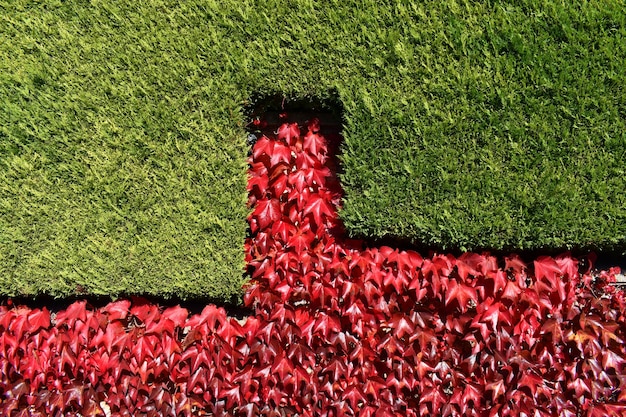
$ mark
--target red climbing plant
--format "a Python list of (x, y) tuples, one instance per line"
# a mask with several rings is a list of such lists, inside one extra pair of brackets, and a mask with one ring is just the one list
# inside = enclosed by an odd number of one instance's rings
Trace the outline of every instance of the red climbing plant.
[(333, 156), (317, 119), (304, 126), (287, 123), (257, 141), (250, 158), (250, 237), (245, 244), (251, 280), (245, 289), (244, 301), (254, 314), (240, 321), (227, 316), (225, 309), (208, 304), (200, 314), (190, 315), (181, 307), (164, 309), (140, 299), (117, 301), (97, 310), (80, 301), (53, 315), (48, 310), (0, 305), (0, 407), (4, 416), (92, 415), (97, 416), (190, 416), (194, 415), (341, 416), (621, 416), (626, 415), (626, 308), (624, 294), (609, 285), (619, 271), (615, 268), (595, 275), (571, 256), (541, 257), (528, 264), (515, 255), (499, 259), (486, 253), (466, 253), (459, 257), (437, 253), (427, 256), (388, 247), (366, 248), (363, 242), (337, 235), (340, 188), (332, 170)]

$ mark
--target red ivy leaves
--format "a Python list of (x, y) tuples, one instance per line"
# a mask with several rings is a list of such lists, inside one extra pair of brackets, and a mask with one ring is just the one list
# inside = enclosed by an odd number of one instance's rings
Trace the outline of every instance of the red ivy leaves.
[(445, 303), (448, 307), (454, 299), (460, 308), (461, 312), (466, 313), (468, 306), (475, 308), (478, 297), (475, 289), (464, 283), (459, 283), (455, 280), (451, 280), (449, 283), (445, 299)]
[(253, 154), (254, 158), (260, 160), (269, 160), (269, 165), (274, 167), (280, 163), (290, 164), (291, 159), (291, 151), (289, 146), (277, 141), (270, 139), (263, 135), (257, 142)]
[(335, 217), (335, 210), (330, 201), (322, 195), (317, 195), (313, 194), (308, 200), (304, 208), (303, 213), (305, 216), (310, 215), (312, 218), (314, 224), (319, 225), (324, 225), (326, 220), (326, 219)]
[(303, 136), (297, 124), (285, 124), (257, 141), (250, 162), (250, 225), (253, 235), (245, 244), (253, 281), (247, 285), (243, 300), (255, 315), (239, 320), (227, 316), (225, 309), (210, 305), (189, 318), (187, 309), (175, 307), (163, 310), (140, 299), (117, 301), (95, 311), (81, 301), (52, 316), (47, 310), (0, 307), (0, 407), (3, 415), (44, 415), (67, 414), (98, 415), (195, 415), (202, 412), (214, 415), (318, 415), (405, 416), (428, 415), (471, 416), (624, 415), (626, 407), (626, 313), (624, 294), (607, 285), (619, 270), (603, 271), (598, 278), (579, 270), (577, 261), (569, 256), (539, 258), (529, 266), (516, 255), (505, 258), (503, 269), (492, 255), (467, 253), (458, 258), (436, 254), (424, 259), (416, 252), (383, 247), (363, 250), (364, 244), (335, 234), (340, 191), (330, 168), (333, 163), (318, 120), (311, 120)]
[(45, 307), (41, 310), (36, 309), (29, 313), (27, 320), (28, 324), (28, 328), (29, 332), (37, 333), (41, 329), (48, 328), (50, 325), (50, 313)]
[(271, 225), (275, 222), (281, 219), (282, 215), (280, 207), (280, 203), (276, 200), (260, 200), (257, 205), (252, 215), (255, 220), (259, 228), (255, 230), (265, 229)]
[[(285, 123), (280, 126), (277, 131), (277, 139), (276, 143), (280, 143), (280, 141), (284, 141), (287, 146), (295, 146), (297, 141), (300, 137), (300, 131), (299, 127), (297, 123)], [(255, 149), (257, 148), (255, 145)]]

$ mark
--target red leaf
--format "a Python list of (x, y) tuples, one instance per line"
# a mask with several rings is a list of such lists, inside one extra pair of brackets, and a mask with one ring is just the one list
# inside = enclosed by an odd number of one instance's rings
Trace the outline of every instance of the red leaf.
[(217, 329), (216, 334), (220, 336), (223, 340), (232, 345), (236, 337), (244, 337), (243, 329), (239, 323), (235, 319), (231, 319), (226, 321)]
[(317, 168), (312, 168), (304, 170), (306, 173), (308, 185), (315, 185), (321, 186), (325, 185), (327, 178), (333, 177), (331, 171), (326, 167), (315, 167)]
[[(598, 415), (610, 417), (623, 417), (626, 413), (626, 405), (621, 402), (616, 404), (603, 404), (597, 407), (605, 408), (602, 410), (598, 410)], [(593, 416), (593, 410), (591, 414)]]
[(393, 334), (398, 338), (402, 338), (405, 334), (413, 334), (415, 329), (414, 325), (406, 315), (401, 313), (395, 313), (390, 323), (393, 330)]
[(402, 340), (399, 340), (391, 334), (386, 334), (380, 341), (377, 347), (379, 353), (383, 351), (386, 351), (388, 355), (392, 356), (397, 354), (399, 355), (403, 355), (406, 349), (406, 345), (404, 344)]
[(449, 276), (451, 265), (450, 260), (440, 255), (438, 255), (429, 260), (425, 260), (422, 267), (423, 281), (428, 283), (430, 285), (435, 296), (441, 299), (442, 289), (442, 277), (446, 277)]
[(79, 384), (75, 384), (70, 387), (64, 388), (63, 395), (65, 406), (78, 405), (78, 407), (82, 407), (83, 403), (83, 386)]
[(552, 283), (558, 278), (556, 277), (562, 273), (558, 265), (554, 259), (546, 256), (542, 256), (537, 259), (534, 263), (535, 276), (537, 280), (544, 278), (549, 282)]
[(329, 335), (338, 332), (342, 329), (339, 321), (336, 317), (330, 316), (324, 313), (320, 313), (316, 320), (312, 330), (313, 330), (313, 333), (319, 333), (326, 339), (328, 339)]
[(557, 344), (561, 343), (563, 339), (563, 335), (560, 321), (556, 319), (552, 318), (547, 320), (546, 320), (541, 329), (541, 334), (547, 334), (551, 335), (552, 343)]
[(255, 417), (261, 415), (258, 406), (255, 404), (249, 403), (244, 405), (240, 408), (242, 412), (244, 412), (246, 417)]
[(413, 290), (415, 294), (415, 301), (418, 302), (422, 300), (428, 293), (428, 289), (426, 287), (422, 287), (422, 283), (423, 277), (422, 279), (421, 273), (416, 273), (411, 281), (408, 286), (408, 289)]
[(624, 340), (615, 333), (623, 333), (620, 328), (618, 324), (614, 322), (607, 322), (609, 321), (603, 323), (602, 327), (600, 332), (602, 341), (605, 346), (609, 346), (611, 339), (622, 345), (624, 344)]
[(465, 414), (471, 400), (474, 409), (480, 409), (481, 403), (482, 397), (483, 399), (483, 394), (479, 386), (471, 383), (467, 383), (464, 388), (463, 393), (463, 402), (461, 410), (462, 414)]
[(290, 163), (292, 155), (290, 147), (283, 144), (275, 140), (272, 140), (263, 135), (257, 142), (254, 147), (253, 154), (253, 159), (260, 162), (260, 158), (264, 155), (269, 157), (269, 162), (271, 168), (282, 162), (288, 165)]
[(474, 277), (481, 275), (480, 269), (481, 265), (485, 262), (485, 256), (480, 255), (475, 253), (467, 252), (460, 256), (457, 260), (456, 264), (459, 276), (464, 282), (470, 275)]
[(485, 385), (485, 391), (491, 391), (492, 393), (492, 401), (496, 402), (499, 397), (504, 395), (506, 391), (506, 388), (503, 380), (502, 379), (498, 379), (498, 380), (490, 382)]
[(333, 377), (329, 381), (334, 382), (339, 381), (344, 378), (347, 371), (347, 367), (345, 363), (345, 359), (340, 357), (336, 357), (331, 360), (329, 364), (322, 369), (321, 374), (329, 374)]
[(511, 325), (511, 315), (508, 311), (505, 306), (500, 303), (496, 302), (490, 306), (484, 305), (484, 312), (479, 316), (481, 322), (491, 322), (492, 330), (498, 332), (498, 325), (501, 321), (508, 325)]
[(277, 304), (273, 310), (272, 314), (270, 316), (270, 320), (276, 322), (282, 326), (283, 330), (282, 335), (284, 336), (288, 335), (291, 336), (292, 328), (289, 324), (294, 322), (295, 316), (294, 307), (290, 305), (286, 304)]
[(349, 359), (353, 361), (361, 366), (367, 361), (369, 361), (376, 357), (376, 353), (369, 347), (365, 346), (361, 343), (357, 343), (355, 347), (350, 354)]
[(422, 361), (424, 354), (423, 352), (419, 352), (417, 355), (416, 360), (416, 368), (417, 374), (421, 380), (424, 380), (427, 374), (428, 374), (435, 371), (436, 370), (427, 363)]
[[(140, 367), (146, 361), (147, 357), (154, 359), (156, 355), (155, 350), (159, 347), (153, 345), (153, 341), (149, 340), (147, 336), (139, 337), (131, 348), (131, 352), (136, 359)], [(133, 331), (136, 329), (135, 327)]]
[(496, 294), (502, 290), (505, 290), (507, 284), (511, 282), (507, 280), (507, 277), (505, 272), (501, 270), (497, 270), (495, 271), (491, 271), (486, 275), (486, 279), (494, 281), (494, 294)]
[(520, 297), (521, 293), (521, 289), (517, 284), (515, 281), (507, 281), (503, 292), (501, 296), (502, 298), (503, 299), (516, 300)]
[(161, 320), (166, 319), (172, 321), (175, 326), (179, 327), (183, 327), (189, 313), (188, 313), (187, 309), (183, 308), (179, 306), (175, 306), (167, 309), (163, 312), (161, 316)]
[(108, 315), (108, 321), (121, 320), (125, 320), (128, 314), (131, 304), (130, 300), (117, 300), (119, 301), (112, 302), (103, 307), (101, 311), (102, 311)]
[(310, 226), (311, 225), (307, 224), (297, 229), (295, 233), (288, 239), (286, 247), (291, 247), (295, 249), (298, 254), (310, 249), (312, 241), (315, 239), (315, 236), (311, 230)]
[(290, 164), (292, 156), (292, 152), (290, 147), (282, 144), (278, 142), (274, 142), (273, 150), (272, 151), (270, 161), (271, 166), (276, 166), (282, 162), (288, 165)]
[(535, 288), (529, 288), (525, 289), (522, 289), (520, 293), (520, 300), (523, 301), (528, 302), (531, 308), (543, 313), (545, 312), (548, 313), (552, 310), (552, 304), (549, 298), (549, 294), (538, 294)]
[(110, 323), (106, 326), (105, 330), (100, 330), (94, 338), (92, 342), (94, 347), (95, 346), (101, 347), (103, 345), (108, 353), (111, 353), (114, 342), (120, 334), (126, 334), (122, 326), (119, 322), (114, 322), (117, 324)]
[(288, 180), (290, 184), (294, 186), (295, 191), (301, 193), (305, 187), (312, 185), (307, 175), (307, 171), (315, 169), (311, 168), (309, 169), (299, 169), (292, 173), (288, 173)]
[[(445, 395), (441, 390), (441, 388), (437, 386), (438, 387), (430, 387), (425, 389), (420, 397), (419, 401), (420, 405), (420, 410), (422, 415), (430, 415), (437, 414), (443, 405), (443, 404), (447, 402)], [(431, 406), (424, 411), (423, 406), (427, 406), (429, 405)]]
[(338, 291), (332, 286), (319, 281), (316, 281), (312, 284), (311, 295), (315, 301), (318, 301), (322, 305), (326, 305), (331, 297), (336, 299), (338, 296)]
[(283, 172), (273, 175), (273, 178), (271, 179), (270, 186), (274, 197), (279, 198), (284, 194), (290, 192), (291, 188), (288, 182), (288, 176)]
[(145, 331), (145, 335), (152, 334), (156, 334), (161, 336), (170, 335), (174, 335), (175, 324), (170, 320), (166, 320), (162, 319), (150, 321), (146, 324)]
[[(274, 141), (270, 140), (267, 136), (263, 135), (262, 137), (258, 139), (254, 146), (253, 153), (253, 159), (258, 162), (262, 155), (271, 155), (273, 148)], [(254, 172), (259, 172), (256, 168)]]
[(277, 200), (273, 199), (267, 200), (264, 199), (259, 201), (253, 212), (253, 215), (256, 219), (258, 224), (261, 229), (265, 229), (272, 224), (272, 222), (279, 220), (282, 216), (280, 208), (280, 204)]
[(130, 310), (130, 314), (134, 316), (138, 319), (143, 323), (149, 323), (157, 319), (160, 313), (158, 307), (149, 303), (146, 299), (138, 297), (133, 298), (133, 305)]
[(252, 365), (248, 365), (234, 377), (232, 382), (237, 385), (241, 387), (242, 395), (244, 402), (250, 402), (258, 398), (259, 381), (253, 378), (252, 372), (254, 368)]
[(421, 352), (422, 351), (427, 351), (431, 344), (437, 344), (437, 339), (435, 334), (432, 330), (425, 328), (421, 328), (423, 329), (416, 330), (409, 339), (410, 343), (416, 340), (419, 342)]
[(154, 369), (148, 369), (148, 365), (146, 361), (140, 361), (141, 364), (137, 370), (137, 372), (139, 375), (142, 384), (147, 384), (148, 379), (150, 375), (154, 375)]
[(607, 370), (611, 368), (615, 370), (619, 374), (621, 374), (624, 367), (625, 361), (623, 357), (616, 353), (610, 350), (605, 350), (607, 351), (602, 352), (602, 364), (604, 369)]
[(223, 308), (218, 308), (214, 305), (210, 304), (210, 305), (205, 306), (203, 310), (200, 314), (190, 317), (185, 326), (191, 327), (193, 330), (205, 324), (209, 330), (213, 330), (216, 328), (216, 324), (222, 324), (226, 319), (226, 314)]
[(368, 378), (365, 383), (363, 391), (364, 395), (372, 396), (376, 401), (379, 397), (381, 391), (386, 387), (386, 383), (384, 379), (377, 375)]
[(277, 139), (285, 141), (285, 143), (291, 146), (294, 146), (296, 142), (300, 135), (300, 131), (299, 127), (297, 123), (284, 123), (278, 128), (277, 133)]
[(280, 381), (285, 381), (288, 376), (293, 375), (294, 371), (294, 367), (289, 358), (285, 356), (284, 352), (281, 352), (274, 360), (271, 370), (274, 373), (278, 375)]
[(576, 397), (580, 397), (586, 393), (590, 393), (590, 389), (588, 385), (587, 381), (581, 378), (577, 378), (567, 383), (567, 388), (569, 389), (573, 389), (576, 395)]
[(357, 385), (351, 384), (345, 390), (342, 395), (342, 399), (350, 404), (351, 410), (357, 410), (360, 405), (367, 402), (366, 398), (363, 392)]
[(296, 157), (296, 161), (295, 164), (298, 169), (302, 169), (313, 168), (322, 166), (322, 162), (316, 156), (311, 154), (308, 152), (299, 152)]
[(572, 279), (576, 278), (579, 274), (578, 267), (578, 262), (575, 258), (571, 257), (569, 253), (562, 255), (556, 257), (556, 262), (560, 270), (567, 278)]
[(407, 288), (410, 283), (407, 278), (406, 274), (401, 270), (395, 271), (397, 272), (390, 271), (386, 274), (383, 280), (383, 285), (388, 288), (390, 286), (399, 294), (403, 293), (403, 290)]
[(86, 301), (77, 301), (70, 305), (66, 310), (58, 312), (56, 318), (57, 327), (63, 324), (67, 324), (71, 329), (76, 320), (80, 320), (84, 323), (87, 319), (86, 306)]
[(349, 317), (351, 322), (355, 322), (362, 317), (366, 309), (364, 305), (360, 300), (356, 300), (355, 302), (351, 303), (349, 307), (345, 310), (344, 314)]
[(50, 313), (45, 306), (42, 310), (36, 309), (31, 312), (28, 317), (29, 331), (30, 333), (34, 333), (41, 329), (50, 327)]
[(518, 255), (515, 254), (505, 258), (505, 269), (514, 273), (515, 274), (519, 274), (526, 270), (527, 266), (521, 259)]
[(398, 269), (410, 271), (415, 272), (417, 268), (421, 267), (423, 263), (423, 258), (417, 252), (410, 250), (406, 251), (401, 251), (397, 257), (397, 261)]
[(59, 372), (63, 372), (65, 368), (65, 365), (69, 365), (70, 372), (76, 369), (77, 358), (73, 351), (65, 344), (62, 348), (60, 355), (59, 368), (57, 369)]
[(325, 218), (333, 218), (335, 214), (335, 210), (332, 204), (324, 198), (323, 198), (318, 194), (312, 194), (308, 200), (304, 208), (303, 213), (305, 215), (312, 215), (315, 223), (318, 227), (323, 226)]
[(262, 198), (265, 194), (268, 188), (269, 179), (267, 175), (255, 175), (248, 179), (247, 189), (249, 193), (254, 194), (258, 198)]
[(220, 393), (219, 398), (226, 398), (226, 409), (232, 409), (233, 406), (241, 403), (241, 393), (240, 388), (237, 384), (233, 386), (224, 390)]
[[(197, 346), (187, 349), (181, 356), (181, 361), (183, 362), (191, 360), (190, 365), (190, 372), (196, 373), (197, 369), (203, 369), (207, 370), (214, 369), (215, 365), (211, 356), (211, 352), (207, 349), (204, 349)], [(201, 382), (204, 382), (202, 383), (206, 384), (206, 380)]]
[(303, 365), (307, 364), (310, 360), (314, 360), (315, 356), (313, 352), (305, 343), (300, 342), (298, 343), (293, 343), (289, 345), (289, 350), (287, 353), (287, 357), (292, 361), (299, 364)]
[(315, 133), (317, 133), (320, 129), (320, 122), (319, 118), (315, 117), (309, 120), (306, 123), (308, 131)]
[(450, 280), (448, 284), (448, 289), (446, 294), (445, 303), (448, 306), (452, 300), (456, 300), (458, 303), (462, 313), (466, 313), (468, 302), (471, 300), (476, 306), (477, 297), (476, 290), (464, 284), (459, 284), (454, 280)]
[(593, 314), (582, 314), (579, 318), (579, 324), (581, 329), (585, 329), (590, 328), (596, 335), (600, 335), (603, 330), (604, 330), (604, 326), (601, 319), (597, 315)]
[(528, 388), (532, 396), (535, 397), (537, 391), (537, 387), (543, 386), (544, 382), (543, 378), (540, 377), (531, 372), (524, 372), (521, 377), (518, 383), (518, 387), (523, 388)]
[(309, 131), (304, 137), (303, 146), (304, 149), (312, 154), (318, 156), (327, 154), (327, 146), (324, 137), (318, 134)]

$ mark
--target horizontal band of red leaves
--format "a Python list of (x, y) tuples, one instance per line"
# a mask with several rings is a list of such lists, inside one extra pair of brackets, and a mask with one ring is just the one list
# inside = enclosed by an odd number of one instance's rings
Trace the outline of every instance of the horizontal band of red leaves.
[(337, 212), (341, 194), (334, 172), (333, 152), (314, 119), (302, 132), (297, 124), (283, 124), (274, 135), (260, 137), (253, 148), (249, 183), (252, 237), (246, 242), (247, 260), (252, 278), (243, 300), (255, 313), (241, 321), (227, 316), (224, 310), (209, 304), (201, 314), (191, 316), (181, 307), (162, 309), (139, 299), (117, 301), (97, 310), (79, 302), (52, 316), (47, 310), (0, 306), (0, 408), (5, 416), (89, 415), (94, 416), (189, 416), (193, 415), (342, 416), (626, 416), (626, 305), (623, 293), (608, 285), (619, 271), (614, 269), (595, 275), (571, 256), (541, 257), (527, 265), (516, 255), (500, 259), (486, 254), (467, 253), (457, 258), (439, 253), (424, 257), (415, 252), (384, 247), (365, 249), (363, 242), (343, 238)]

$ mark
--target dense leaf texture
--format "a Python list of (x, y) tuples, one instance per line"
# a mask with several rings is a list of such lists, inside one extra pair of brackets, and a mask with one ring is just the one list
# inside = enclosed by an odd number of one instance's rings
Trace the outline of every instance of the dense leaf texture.
[[(246, 153), (243, 108), (254, 94), (326, 98), (333, 89), (345, 111), (344, 183), (347, 197), (342, 217), (350, 231), (371, 236), (397, 235), (430, 245), (449, 247), (505, 246), (624, 245), (626, 214), (624, 161), (626, 121), (626, 10), (622, 0), (576, 2), (555, 0), (410, 2), (366, 0), (316, 1), (186, 0), (41, 1), (9, 0), (0, 7), (0, 295), (48, 293), (57, 297), (79, 293), (114, 295), (126, 292), (228, 299), (240, 292), (246, 228)], [(314, 135), (302, 138), (305, 149), (322, 151)], [(278, 134), (288, 143), (298, 133), (286, 128)], [(274, 161), (286, 161), (287, 153), (273, 154)]]
[(431, 247), (476, 250), (480, 248), (509, 250), (582, 247), (626, 250), (626, 210), (624, 157), (626, 148), (626, 65), (626, 9), (621, 1), (573, 3), (527, 0), (518, 2), (462, 2), (448, 1), (399, 7), (387, 20), (392, 27), (385, 39), (388, 51), (386, 74), (351, 90), (350, 101), (356, 104), (348, 108), (343, 183), (347, 201), (340, 215), (354, 236), (398, 237)]
[[(218, 58), (225, 44), (211, 40), (214, 35), (223, 40), (202, 0), (183, 5), (126, 1), (83, 3), (55, 2), (36, 4), (20, 0), (0, 5), (0, 157), (0, 294), (12, 296), (44, 293), (59, 297), (78, 294), (115, 295), (126, 293), (188, 298), (206, 296), (225, 302), (240, 297), (244, 264), (243, 242), (246, 234), (246, 147), (240, 121), (238, 89)], [(218, 61), (221, 69), (218, 74), (211, 66)]]
[[(415, 252), (383, 247), (365, 250), (360, 243), (333, 233), (337, 225), (338, 184), (323, 165), (328, 155), (311, 153), (329, 146), (318, 137), (314, 146), (289, 145), (291, 133), (280, 138), (265, 137), (252, 154), (252, 176), (269, 176), (251, 189), (250, 202), (254, 208), (249, 221), (259, 229), (245, 246), (254, 281), (246, 288), (245, 301), (255, 312), (242, 323), (227, 316), (224, 310), (209, 304), (201, 313), (187, 318), (187, 311), (178, 307), (164, 310), (140, 300), (115, 302), (97, 311), (77, 302), (52, 318), (47, 310), (0, 307), (0, 407), (4, 416), (13, 416), (26, 409), (34, 415), (103, 415), (106, 408), (114, 415), (189, 416), (193, 415), (338, 416), (623, 416), (626, 411), (626, 304), (624, 294), (608, 285), (618, 270), (605, 271), (594, 277), (569, 256), (541, 257), (528, 266), (514, 255), (500, 262), (488, 254), (468, 253), (458, 258), (437, 253), (424, 258)], [(295, 176), (308, 168), (325, 172), (304, 189), (295, 181), (279, 194), (269, 185), (281, 175)], [(301, 153), (308, 152), (310, 164), (298, 169)], [(259, 149), (278, 150), (285, 156), (274, 157)], [(289, 160), (281, 147), (290, 146)]]

